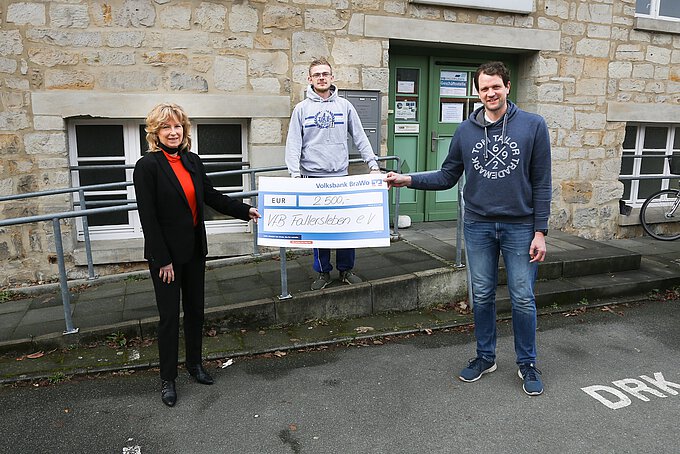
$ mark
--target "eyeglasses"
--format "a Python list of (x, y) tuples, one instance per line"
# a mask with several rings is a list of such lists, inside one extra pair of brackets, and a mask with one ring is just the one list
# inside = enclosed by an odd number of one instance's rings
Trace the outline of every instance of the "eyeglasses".
[(333, 75), (329, 72), (325, 72), (321, 73), (317, 73), (311, 74), (311, 77), (315, 79), (318, 79), (322, 77), (325, 78), (331, 77), (329, 76)]

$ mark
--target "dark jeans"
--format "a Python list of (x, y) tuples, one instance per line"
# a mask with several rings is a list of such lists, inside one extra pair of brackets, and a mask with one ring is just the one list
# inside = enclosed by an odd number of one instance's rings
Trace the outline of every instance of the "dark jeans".
[[(329, 272), (334, 268), (331, 264), (331, 249), (318, 249), (314, 248), (314, 258), (313, 267), (316, 272)], [(355, 258), (355, 249), (351, 248), (345, 249), (336, 249), (336, 266), (339, 271), (346, 271), (354, 268)]]
[(521, 224), (465, 221), (464, 232), (466, 255), (472, 282), (474, 326), (477, 345), (477, 356), (493, 362), (496, 356), (496, 289), (498, 281), (499, 254), (502, 253), (507, 275), (507, 280), (512, 306), (512, 322), (517, 364), (536, 363), (536, 333), (537, 317), (534, 293), (534, 285), (538, 267), (538, 263), (530, 263), (529, 248), (534, 236), (533, 224)]

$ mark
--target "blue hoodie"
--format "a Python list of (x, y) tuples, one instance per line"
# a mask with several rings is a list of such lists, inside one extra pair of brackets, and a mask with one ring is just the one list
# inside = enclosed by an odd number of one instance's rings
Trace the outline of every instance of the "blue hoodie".
[(297, 104), (291, 116), (285, 150), (285, 161), (291, 176), (330, 177), (347, 175), (349, 162), (348, 131), (351, 136), (364, 161), (371, 167), (377, 167), (376, 158), (354, 106), (347, 100), (338, 96), (336, 86), (330, 85), (331, 94), (327, 100), (318, 95), (310, 84), (306, 91), (306, 99)]
[(448, 189), (455, 185), (464, 171), (466, 180), (464, 188), (465, 219), (475, 221), (517, 223), (533, 223), (535, 230), (547, 229), (552, 192), (551, 181), (551, 158), (549, 133), (544, 120), (538, 115), (523, 111), (508, 100), (508, 108), (503, 117), (494, 123), (487, 123), (484, 118), (484, 107), (477, 108), (457, 129), (451, 141), (448, 154), (440, 170), (413, 174), (410, 187), (415, 189), (436, 190)]

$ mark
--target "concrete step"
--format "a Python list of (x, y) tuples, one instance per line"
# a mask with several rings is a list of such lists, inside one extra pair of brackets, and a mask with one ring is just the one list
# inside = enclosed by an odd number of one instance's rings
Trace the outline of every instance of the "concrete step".
[[(538, 307), (560, 306), (582, 302), (592, 303), (598, 300), (603, 300), (619, 298), (639, 300), (651, 292), (658, 291), (680, 286), (680, 266), (673, 266), (650, 259), (642, 259), (638, 269), (613, 272), (609, 271), (596, 274), (569, 276), (537, 282), (535, 289), (536, 303)], [(511, 307), (507, 286), (503, 285), (498, 288), (497, 299), (497, 307), (499, 311), (509, 312)]]
[[(566, 278), (604, 273), (615, 273), (637, 269), (640, 265), (642, 254), (647, 251), (632, 250), (616, 247), (612, 245), (573, 236), (562, 232), (551, 232), (547, 239), (548, 247), (547, 259), (539, 265), (538, 280), (545, 280)], [(455, 229), (450, 228), (442, 228), (428, 231), (422, 226), (420, 230), (415, 229), (404, 235), (408, 243), (424, 250), (429, 251), (440, 258), (444, 262), (450, 264), (456, 262), (456, 242)], [(506, 274), (502, 258), (499, 264), (499, 284), (506, 284)]]
[[(627, 271), (634, 271), (640, 267), (642, 256), (638, 253), (610, 246), (600, 246), (587, 249), (561, 251), (549, 254), (545, 262), (539, 263), (538, 281), (573, 278), (581, 276), (599, 275), (603, 273), (619, 273)], [(503, 285), (507, 284), (507, 276), (502, 260), (499, 269), (499, 283)]]

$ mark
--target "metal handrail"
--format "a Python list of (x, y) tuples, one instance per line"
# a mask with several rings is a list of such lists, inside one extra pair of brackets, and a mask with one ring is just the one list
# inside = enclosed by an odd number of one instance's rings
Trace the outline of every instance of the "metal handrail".
[(618, 180), (621, 181), (648, 180), (654, 180), (673, 179), (680, 178), (680, 174), (658, 175), (651, 175), (629, 176), (619, 176)]
[(672, 158), (676, 153), (670, 155), (666, 154), (665, 151), (656, 152), (638, 153), (628, 154), (624, 149), (622, 156), (622, 158), (660, 158), (664, 157), (665, 158)]
[[(63, 334), (72, 334), (77, 333), (79, 329), (73, 326), (68, 285), (60, 223), (62, 219), (82, 217), (88, 268), (89, 279), (95, 279), (91, 248), (91, 244), (87, 219), (89, 215), (125, 211), (131, 211), (138, 208), (135, 200), (124, 200), (122, 205), (97, 208), (87, 208), (84, 195), (86, 190), (95, 190), (117, 188), (125, 188), (135, 183), (127, 182), (107, 183), (26, 193), (0, 197), (0, 202), (79, 192), (78, 210), (0, 220), (0, 227), (47, 221), (52, 221), (55, 241), (55, 246), (59, 271), (59, 277), (66, 328)], [(220, 176), (238, 174), (250, 174), (250, 188), (256, 188), (255, 174), (287, 170), (287, 166), (273, 166), (260, 168), (232, 170), (208, 173), (208, 176)], [(286, 248), (280, 248), (281, 260), (281, 275), (282, 287), (281, 298), (290, 297), (287, 287), (287, 272), (285, 259), (286, 253)], [(252, 206), (257, 207), (258, 190), (227, 193), (230, 197), (239, 198), (252, 198)], [(394, 198), (395, 205), (394, 214), (393, 229), (394, 235), (398, 236), (399, 190), (396, 190)], [(378, 157), (377, 161), (386, 161), (395, 160), (397, 164), (395, 170), (400, 172), (402, 163), (398, 156)], [(257, 224), (253, 223), (253, 255), (259, 255), (259, 249), (257, 245)], [(360, 159), (350, 159), (350, 163), (364, 162)]]
[[(95, 165), (86, 165), (70, 166), (69, 171), (94, 170), (126, 169), (134, 169), (135, 164), (112, 164), (108, 165), (104, 164), (99, 164)], [(231, 167), (238, 168), (249, 167), (250, 163), (246, 161), (232, 162), (207, 162), (203, 161), (203, 166), (207, 168), (214, 167)]]

